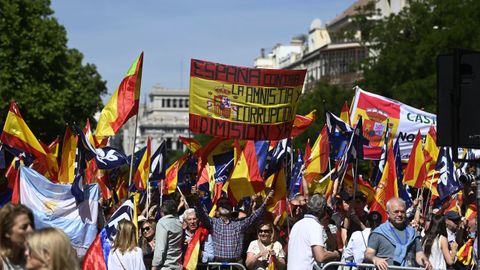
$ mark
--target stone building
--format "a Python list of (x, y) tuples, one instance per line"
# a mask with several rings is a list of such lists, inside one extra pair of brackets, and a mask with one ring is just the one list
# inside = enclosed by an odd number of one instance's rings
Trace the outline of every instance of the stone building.
[[(188, 120), (189, 106), (189, 93), (188, 89), (173, 89), (165, 88), (157, 84), (153, 86), (148, 97), (148, 102), (141, 104), (139, 109), (137, 135), (135, 146), (135, 151), (146, 145), (148, 136), (151, 136), (152, 148), (152, 152), (156, 150), (162, 141), (166, 141), (167, 151), (177, 150), (182, 151), (186, 150), (185, 145), (179, 140), (179, 136), (188, 137), (190, 136), (188, 129), (189, 124)], [(122, 129), (121, 139), (121, 145), (126, 154), (132, 153), (134, 137), (135, 121), (135, 117), (132, 117), (125, 125)]]

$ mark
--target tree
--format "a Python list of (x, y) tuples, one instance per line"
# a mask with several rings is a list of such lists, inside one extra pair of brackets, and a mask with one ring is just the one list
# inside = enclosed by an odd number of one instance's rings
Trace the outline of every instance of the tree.
[[(474, 0), (459, 1), (455, 0), (419, 0), (410, 2), (410, 6), (399, 13), (378, 21), (372, 28), (372, 24), (368, 24), (368, 35), (363, 35), (374, 51), (378, 52), (363, 65), (364, 79), (360, 83), (362, 88), (403, 102), (418, 108), (423, 108), (428, 111), (435, 112), (436, 104), (436, 60), (438, 55), (442, 54), (451, 53), (453, 48), (480, 49), (480, 1)], [(366, 15), (361, 14), (356, 18), (356, 22), (365, 22)]]
[(78, 50), (67, 48), (67, 35), (64, 27), (59, 24), (51, 9), (49, 0), (27, 0), (23, 1), (7, 0), (0, 0), (0, 109), (2, 113), (2, 119), (5, 119), (9, 104), (12, 99), (16, 100), (19, 105), (26, 122), (38, 138), (47, 143), (58, 135), (62, 135), (65, 129), (65, 124), (76, 122), (83, 124), (88, 117), (92, 120), (92, 115), (104, 106), (100, 96), (106, 92), (106, 83), (101, 77), (94, 64), (82, 64), (83, 56)]

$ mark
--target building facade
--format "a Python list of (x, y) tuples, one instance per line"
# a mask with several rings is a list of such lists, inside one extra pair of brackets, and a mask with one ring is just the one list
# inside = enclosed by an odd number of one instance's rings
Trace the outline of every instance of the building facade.
[[(140, 105), (138, 117), (138, 126), (136, 131), (137, 135), (135, 146), (135, 152), (147, 144), (147, 139), (150, 135), (151, 141), (152, 151), (155, 151), (164, 139), (166, 143), (167, 151), (186, 151), (184, 144), (180, 141), (179, 137), (190, 137), (188, 129), (189, 123), (189, 91), (186, 89), (173, 89), (165, 88), (157, 84), (151, 89), (148, 100), (145, 104)], [(125, 125), (122, 131), (122, 147), (126, 154), (132, 153), (134, 137), (135, 123), (135, 117), (132, 117)]]
[[(358, 0), (324, 26), (319, 19), (314, 19), (310, 26), (308, 34), (301, 44), (297, 43), (298, 46), (302, 48), (300, 53), (295, 54), (295, 57), (291, 57), (289, 62), (284, 61), (282, 66), (275, 59), (279, 57), (274, 49), (268, 56), (262, 55), (254, 60), (254, 67), (261, 68), (267, 65), (264, 63), (269, 63), (269, 68), (282, 69), (306, 69), (307, 71), (305, 86), (307, 90), (314, 86), (317, 81), (323, 79), (334, 85), (342, 85), (346, 87), (353, 87), (356, 81), (362, 78), (363, 74), (361, 73), (360, 66), (365, 58), (375, 55), (376, 52), (371, 51), (368, 44), (362, 41), (362, 34), (358, 29), (354, 29), (353, 18), (358, 13), (360, 8), (365, 6), (371, 2), (374, 6), (375, 14), (369, 17), (370, 20), (379, 20), (399, 12), (408, 5), (408, 0)], [(277, 45), (273, 48), (281, 47), (283, 45)], [(261, 62), (264, 66), (259, 65)]]

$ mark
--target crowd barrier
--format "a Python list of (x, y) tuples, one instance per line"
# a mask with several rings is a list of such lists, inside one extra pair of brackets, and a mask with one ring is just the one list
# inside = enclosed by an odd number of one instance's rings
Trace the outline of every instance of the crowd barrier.
[[(320, 265), (317, 264), (314, 268), (315, 269), (336, 269), (343, 266), (343, 270), (352, 269), (376, 269), (376, 267), (374, 264), (370, 264), (362, 263), (358, 264), (354, 262), (329, 262), (320, 266)], [(389, 264), (388, 269), (397, 270), (424, 270), (424, 268), (418, 267), (410, 267), (396, 266), (390, 265)]]
[(245, 266), (239, 263), (225, 262), (210, 262), (206, 264), (201, 263), (203, 264), (198, 263), (197, 268), (201, 269), (212, 270), (222, 270), (226, 269), (233, 270), (247, 270)]

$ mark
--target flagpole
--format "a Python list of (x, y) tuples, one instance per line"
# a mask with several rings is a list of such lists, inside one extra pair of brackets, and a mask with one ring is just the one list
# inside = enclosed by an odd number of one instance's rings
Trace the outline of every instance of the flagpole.
[(134, 139), (132, 149), (132, 151), (130, 163), (129, 177), (128, 192), (128, 198), (130, 195), (130, 187), (132, 183), (133, 164), (135, 149), (136, 140), (137, 136), (138, 120), (138, 111), (137, 114), (135, 116), (135, 124), (134, 135)]
[(149, 218), (148, 216), (150, 204), (151, 197), (150, 196), (150, 182), (148, 178), (147, 183), (147, 188), (146, 186), (147, 195), (146, 203), (147, 215), (147, 219)]
[(160, 199), (159, 206), (162, 206), (163, 202), (163, 190), (164, 180), (163, 178), (160, 182)]

